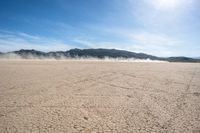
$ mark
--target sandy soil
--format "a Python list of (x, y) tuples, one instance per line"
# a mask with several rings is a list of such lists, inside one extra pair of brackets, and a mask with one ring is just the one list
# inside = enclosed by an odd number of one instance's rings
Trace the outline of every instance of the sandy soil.
[(10, 61), (2, 60), (0, 63), (0, 133), (19, 132), (19, 133), (40, 132), (95, 132), (119, 132), (123, 133), (130, 132), (136, 133), (149, 132), (200, 133), (200, 64), (168, 63), (147, 63), (125, 62), (111, 62), (79, 61)]

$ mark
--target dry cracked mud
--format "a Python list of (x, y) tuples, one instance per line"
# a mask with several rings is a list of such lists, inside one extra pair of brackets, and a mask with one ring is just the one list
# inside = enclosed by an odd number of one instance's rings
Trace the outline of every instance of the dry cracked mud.
[(169, 133), (200, 133), (200, 64), (184, 63), (161, 63), (115, 62), (93, 61), (46, 61), (14, 60), (10, 61), (6, 60), (0, 60), (0, 133), (57, 133), (75, 133), (84, 132), (88, 133), (93, 132), (142, 133), (150, 132)]

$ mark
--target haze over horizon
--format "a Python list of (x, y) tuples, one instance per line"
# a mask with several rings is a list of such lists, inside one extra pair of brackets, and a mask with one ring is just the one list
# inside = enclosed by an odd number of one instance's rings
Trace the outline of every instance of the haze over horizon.
[(5, 52), (23, 49), (33, 49), (47, 52), (48, 51), (56, 51), (61, 50), (63, 51), (74, 48), (99, 48), (118, 49), (145, 53), (158, 56), (177, 56), (200, 57), (200, 36), (200, 2), (196, 0), (116, 0), (51, 0), (0, 0), (0, 51)]

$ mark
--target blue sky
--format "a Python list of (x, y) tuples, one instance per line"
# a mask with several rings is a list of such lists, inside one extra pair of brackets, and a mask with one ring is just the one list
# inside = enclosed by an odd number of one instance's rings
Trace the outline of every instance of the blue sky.
[(199, 0), (0, 0), (0, 51), (4, 52), (22, 49), (34, 49), (44, 51), (55, 51), (60, 50), (64, 51), (73, 48), (113, 48), (146, 53), (159, 56), (181, 56), (200, 57), (200, 4)]

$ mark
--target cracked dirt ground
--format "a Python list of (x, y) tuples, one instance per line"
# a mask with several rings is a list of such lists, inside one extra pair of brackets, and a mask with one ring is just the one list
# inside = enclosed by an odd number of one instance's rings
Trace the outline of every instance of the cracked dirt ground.
[(119, 132), (124, 133), (129, 132), (136, 133), (149, 132), (200, 133), (200, 64), (180, 63), (153, 63), (115, 62), (65, 61), (10, 61), (2, 60), (0, 63), (0, 133), (27, 133), (32, 132), (36, 133), (43, 132), (51, 133), (61, 132), (78, 132)]

